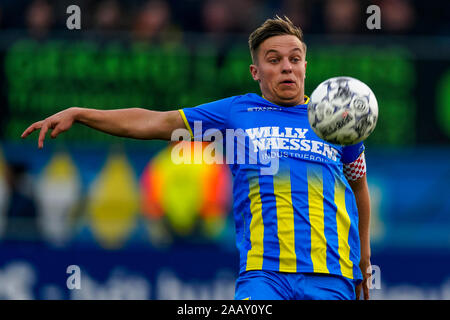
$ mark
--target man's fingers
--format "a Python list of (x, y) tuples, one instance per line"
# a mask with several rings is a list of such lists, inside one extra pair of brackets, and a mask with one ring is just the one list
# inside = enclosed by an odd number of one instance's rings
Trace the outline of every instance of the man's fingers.
[(38, 142), (38, 146), (41, 150), (43, 148), (43, 144), (45, 139), (45, 136), (49, 128), (49, 126), (48, 124), (44, 124), (41, 129), (39, 136)]
[(363, 286), (363, 292), (364, 300), (369, 300), (369, 284), (371, 284), (372, 278), (372, 268), (370, 264), (369, 267), (367, 269), (367, 273), (365, 274)]
[(364, 300), (369, 300), (370, 297), (369, 292), (369, 287), (368, 283), (369, 279), (365, 278), (360, 284), (355, 287), (356, 300), (361, 300), (361, 290), (362, 288), (363, 296)]
[(35, 123), (30, 126), (22, 133), (21, 138), (25, 138), (29, 135), (33, 132), (33, 131), (41, 129), (40, 130), (38, 141), (38, 147), (42, 150), (46, 134), (50, 128), (51, 130), (52, 128), (51, 138), (55, 138), (62, 132), (66, 130), (67, 129), (63, 130), (59, 122), (47, 119), (48, 120), (43, 120)]
[(58, 134), (59, 135), (63, 130), (59, 127), (58, 126), (56, 127), (52, 130), (51, 137), (52, 138), (56, 138)]
[(369, 279), (367, 279), (364, 284), (363, 289), (364, 300), (369, 300)]
[(360, 284), (356, 286), (355, 291), (356, 296), (356, 300), (360, 300), (361, 288), (361, 284)]
[(27, 128), (22, 134), (21, 137), (24, 138), (25, 138), (34, 131), (42, 127), (42, 121), (40, 121), (35, 123), (34, 123)]

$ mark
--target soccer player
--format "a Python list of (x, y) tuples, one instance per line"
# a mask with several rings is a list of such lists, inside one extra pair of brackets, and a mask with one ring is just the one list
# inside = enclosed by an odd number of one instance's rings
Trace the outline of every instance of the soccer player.
[[(246, 159), (250, 158), (250, 152), (267, 153), (279, 160), (276, 174), (261, 174), (262, 161), (229, 164), (233, 175), (234, 212), (236, 231), (236, 242), (240, 255), (240, 270), (236, 284), (235, 299), (359, 299), (362, 290), (364, 299), (369, 299), (368, 280), (370, 276), (370, 242), (369, 238), (370, 202), (366, 176), (363, 143), (345, 147), (329, 144), (314, 134), (307, 120), (307, 105), (310, 99), (303, 93), (306, 70), (306, 47), (301, 29), (293, 25), (289, 19), (277, 17), (266, 21), (249, 36), (249, 44), (252, 61), (250, 72), (253, 79), (259, 83), (262, 95), (251, 93), (232, 97), (191, 108), (162, 112), (136, 108), (113, 110), (70, 108), (33, 124), (24, 131), (23, 138), (40, 129), (38, 145), (42, 149), (46, 133), (51, 129), (52, 139), (67, 130), (76, 122), (113, 135), (141, 139), (171, 139), (172, 132), (177, 129), (188, 129), (192, 138), (198, 138), (210, 129), (217, 129), (224, 133), (230, 129), (246, 132), (244, 147)], [(201, 132), (192, 131), (197, 121), (201, 122)]]

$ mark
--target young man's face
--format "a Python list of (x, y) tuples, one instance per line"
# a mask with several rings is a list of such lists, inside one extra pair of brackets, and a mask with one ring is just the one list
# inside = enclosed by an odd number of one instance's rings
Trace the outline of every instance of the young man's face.
[(304, 102), (304, 83), (306, 67), (307, 63), (305, 59), (305, 50), (303, 44), (296, 36), (290, 35), (280, 35), (271, 37), (262, 42), (257, 50), (255, 64), (250, 65), (250, 69), (253, 79), (259, 81), (262, 93), (266, 99), (276, 104), (290, 106), (301, 104)]

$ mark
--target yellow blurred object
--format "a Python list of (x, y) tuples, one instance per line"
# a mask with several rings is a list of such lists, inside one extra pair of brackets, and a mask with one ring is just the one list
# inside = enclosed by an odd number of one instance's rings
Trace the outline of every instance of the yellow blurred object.
[(45, 168), (43, 174), (47, 179), (64, 181), (73, 177), (77, 175), (77, 170), (70, 157), (67, 153), (59, 153), (54, 156), (50, 162)]
[(124, 154), (114, 153), (108, 159), (104, 167), (96, 181), (91, 187), (88, 209), (90, 216), (90, 224), (94, 235), (103, 247), (109, 249), (116, 249), (121, 247), (135, 225), (139, 206), (139, 192), (137, 182), (133, 171)]
[(171, 159), (171, 149), (169, 148), (157, 156), (154, 162), (154, 170), (159, 173), (161, 180), (161, 184), (157, 187), (164, 190), (161, 195), (161, 205), (164, 210), (169, 221), (175, 232), (181, 235), (186, 235), (191, 232), (197, 219), (199, 208), (202, 202), (202, 176), (206, 168), (202, 165), (194, 165), (186, 164), (174, 165)]
[[(142, 206), (143, 213), (155, 221), (163, 218), (167, 220), (169, 225), (173, 232), (181, 236), (191, 235), (198, 224), (207, 237), (214, 237), (222, 231), (225, 225), (225, 216), (228, 211), (231, 200), (231, 179), (226, 165), (214, 163), (208, 164), (208, 143), (188, 142), (178, 142), (163, 150), (149, 163), (141, 178)], [(174, 151), (181, 161), (176, 162), (172, 159)]]

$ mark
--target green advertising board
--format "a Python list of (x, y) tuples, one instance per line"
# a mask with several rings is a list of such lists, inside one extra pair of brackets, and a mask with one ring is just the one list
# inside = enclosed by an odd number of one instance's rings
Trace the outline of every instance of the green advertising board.
[[(98, 43), (90, 41), (47, 41), (43, 43), (25, 39), (17, 41), (6, 50), (4, 61), (6, 95), (9, 116), (4, 133), (5, 140), (17, 140), (25, 128), (31, 123), (45, 118), (52, 114), (72, 106), (105, 109), (137, 107), (159, 110), (167, 110), (193, 106), (230, 96), (260, 91), (249, 72), (250, 56), (246, 46), (238, 45), (223, 51), (209, 45), (199, 45), (194, 48), (181, 45), (167, 47), (142, 44), (124, 44), (116, 42)], [(413, 60), (409, 52), (399, 47), (378, 49), (373, 46), (347, 46), (309, 47), (307, 55), (306, 95), (310, 94), (319, 83), (328, 78), (341, 75), (358, 78), (369, 85), (377, 97), (379, 105), (379, 118), (376, 130), (368, 140), (366, 144), (381, 145), (410, 145), (415, 143), (416, 103), (412, 96), (416, 83), (416, 73)], [(57, 140), (62, 142), (93, 141), (113, 141), (114, 138), (82, 126), (76, 126)]]

